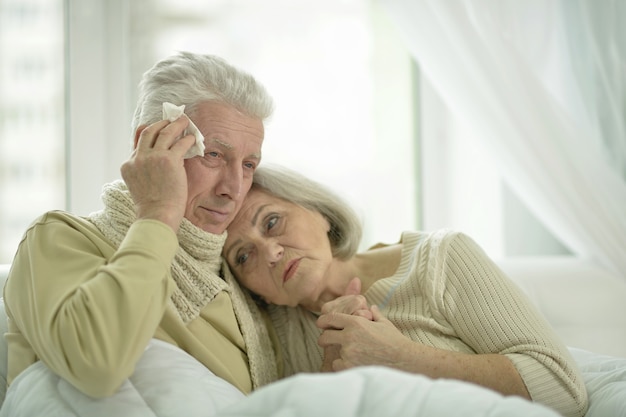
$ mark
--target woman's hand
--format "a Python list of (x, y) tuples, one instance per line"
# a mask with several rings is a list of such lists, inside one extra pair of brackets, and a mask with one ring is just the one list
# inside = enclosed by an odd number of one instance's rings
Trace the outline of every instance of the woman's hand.
[(517, 395), (530, 400), (530, 396), (519, 373), (509, 358), (502, 354), (495, 353), (487, 354), (473, 354), (445, 350), (432, 347), (413, 341), (406, 337), (387, 319), (383, 316), (377, 306), (371, 306), (373, 320), (368, 320), (362, 317), (334, 312), (321, 315), (317, 321), (317, 326), (324, 330), (318, 339), (318, 344), (334, 356), (324, 358), (325, 371), (339, 371), (358, 366), (377, 365), (389, 367), (434, 378), (451, 378), (475, 383), (507, 395)]
[[(329, 370), (338, 371), (358, 366), (379, 365), (402, 369), (407, 353), (412, 352), (411, 346), (416, 344), (407, 338), (388, 320), (383, 316), (377, 306), (372, 306), (369, 310), (372, 316), (372, 320), (360, 316), (334, 312), (323, 314), (317, 319), (317, 326), (324, 330), (317, 343), (324, 348), (325, 354), (324, 366)], [(325, 355), (327, 351), (333, 354), (332, 360)]]
[[(321, 314), (340, 313), (358, 316), (371, 320), (372, 314), (365, 298), (361, 294), (361, 282), (359, 278), (355, 277), (349, 283), (344, 292), (344, 295), (324, 304), (321, 310)], [(333, 371), (333, 361), (341, 359), (340, 354), (341, 345), (329, 345), (324, 347), (324, 357), (321, 372), (329, 372)]]
[(361, 295), (361, 282), (359, 278), (355, 276), (349, 283), (344, 292), (344, 295), (337, 298), (324, 304), (321, 309), (321, 315), (333, 312), (360, 316), (370, 320), (372, 319), (372, 314), (366, 301), (365, 297)]

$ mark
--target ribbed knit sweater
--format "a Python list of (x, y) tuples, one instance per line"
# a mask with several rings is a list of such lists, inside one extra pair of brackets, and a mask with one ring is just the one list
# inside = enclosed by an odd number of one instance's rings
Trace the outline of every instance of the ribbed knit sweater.
[[(394, 275), (376, 281), (364, 295), (369, 303), (378, 305), (383, 313), (404, 335), (417, 342), (437, 348), (466, 353), (499, 353), (508, 357), (519, 372), (533, 400), (553, 408), (565, 416), (583, 416), (587, 408), (587, 396), (582, 377), (567, 348), (526, 296), (498, 267), (471, 238), (463, 234), (445, 230), (432, 233), (404, 232), (400, 241), (403, 246), (400, 264)], [(298, 372), (316, 372), (321, 368), (323, 352), (316, 342), (321, 332), (315, 325), (316, 316), (302, 309), (272, 306), (269, 311), (284, 350), (285, 370), (286, 375)]]

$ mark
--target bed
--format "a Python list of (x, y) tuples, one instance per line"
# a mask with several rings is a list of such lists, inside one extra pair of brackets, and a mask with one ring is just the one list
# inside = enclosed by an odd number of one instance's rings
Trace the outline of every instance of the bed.
[[(380, 367), (363, 367), (335, 374), (302, 374), (279, 381), (256, 391), (247, 397), (226, 382), (218, 378), (183, 351), (156, 339), (149, 344), (134, 373), (114, 396), (99, 400), (89, 398), (55, 375), (39, 362), (31, 366), (16, 379), (9, 390), (5, 393), (7, 361), (5, 341), (0, 340), (0, 417), (65, 416), (83, 416), (93, 417), (119, 415), (137, 417), (253, 416), (306, 417), (319, 415), (349, 417), (458, 415), (461, 409), (464, 416), (548, 417), (559, 416), (553, 410), (515, 397), (504, 397), (491, 391), (458, 381), (437, 380)], [(498, 264), (529, 296), (550, 322), (571, 351), (583, 374), (590, 398), (589, 417), (626, 417), (626, 282), (586, 261), (564, 257), (504, 260)], [(8, 265), (0, 265), (0, 285), (5, 281)], [(6, 319), (0, 319), (0, 331), (6, 331)], [(5, 314), (2, 304), (0, 314)]]

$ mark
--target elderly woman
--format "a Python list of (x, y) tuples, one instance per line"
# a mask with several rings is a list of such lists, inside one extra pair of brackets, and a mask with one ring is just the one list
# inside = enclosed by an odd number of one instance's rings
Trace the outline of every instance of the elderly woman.
[(330, 191), (297, 173), (278, 167), (260, 167), (255, 174), (253, 185), (234, 221), (229, 227), (223, 254), (237, 279), (268, 306), (269, 312), (284, 350), (286, 374), (324, 370), (339, 370), (362, 365), (383, 365), (436, 378), (451, 378), (475, 383), (507, 395), (516, 395), (544, 404), (567, 416), (583, 416), (587, 408), (587, 396), (582, 378), (568, 350), (523, 293), (503, 273), (472, 239), (460, 233), (444, 230), (433, 232), (404, 232), (396, 244), (379, 244), (356, 254), (361, 236), (360, 224), (352, 209)]

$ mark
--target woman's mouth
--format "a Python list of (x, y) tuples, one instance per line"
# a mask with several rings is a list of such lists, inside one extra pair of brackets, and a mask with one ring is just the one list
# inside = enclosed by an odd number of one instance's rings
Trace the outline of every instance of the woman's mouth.
[(302, 258), (298, 258), (291, 261), (287, 264), (283, 274), (283, 285), (290, 279), (294, 276), (296, 272), (300, 262)]

